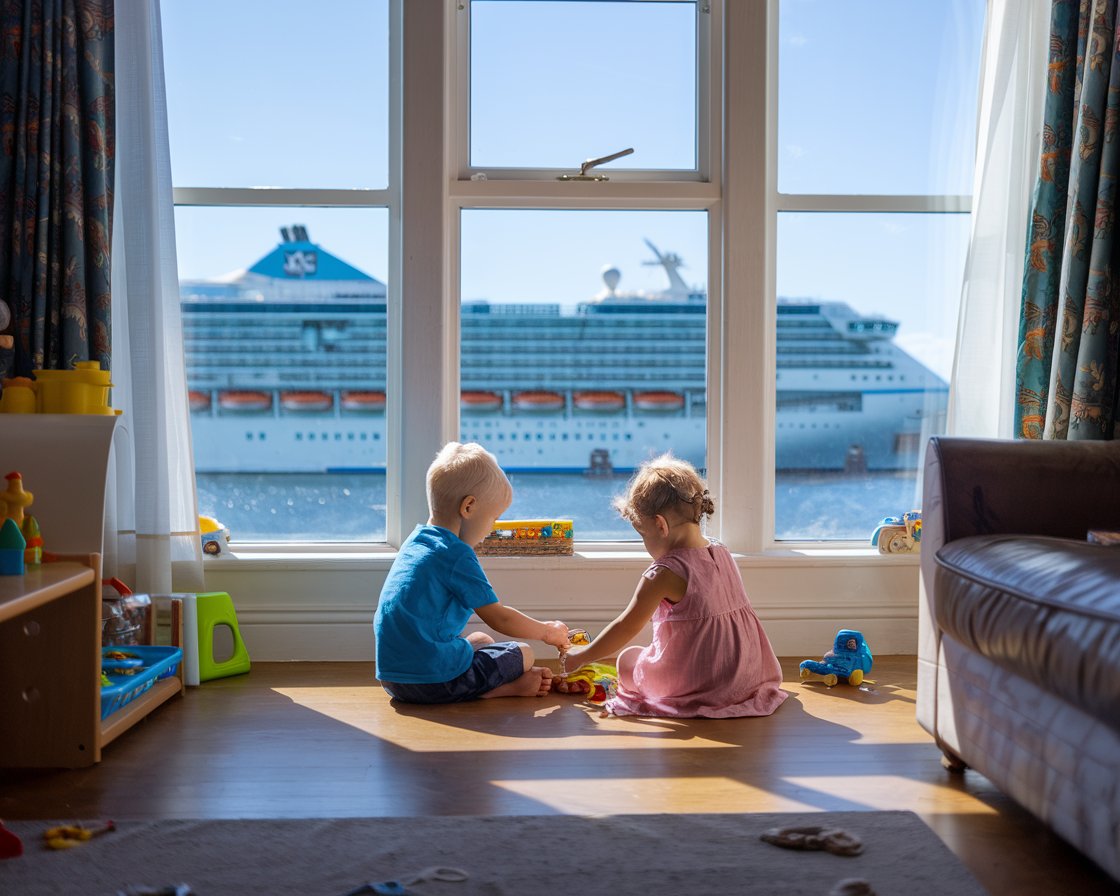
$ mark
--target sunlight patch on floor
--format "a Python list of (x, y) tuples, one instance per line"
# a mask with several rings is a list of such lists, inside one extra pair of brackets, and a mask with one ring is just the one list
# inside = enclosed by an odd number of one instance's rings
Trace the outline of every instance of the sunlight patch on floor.
[(665, 812), (685, 813), (716, 812), (734, 813), (756, 811), (760, 805), (772, 812), (815, 811), (818, 806), (791, 798), (777, 796), (772, 792), (724, 776), (676, 778), (594, 778), (565, 780), (562, 789), (558, 789), (556, 780), (491, 780), (492, 785), (569, 814), (613, 814)]
[[(525, 715), (513, 725), (505, 724), (508, 716), (489, 713), (475, 704), (455, 704), (437, 707), (390, 707), (382, 700), (369, 699), (354, 688), (272, 688), (298, 706), (412, 752), (455, 752), (524, 751), (648, 749), (689, 749), (742, 748), (736, 741), (696, 735), (697, 726), (688, 720), (600, 718), (600, 709), (565, 698), (560, 702), (527, 703)], [(558, 724), (558, 713), (570, 714), (570, 718)]]
[(954, 812), (960, 814), (993, 815), (996, 810), (980, 800), (947, 784), (941, 784), (894, 775), (845, 775), (841, 776), (786, 776), (782, 778), (786, 784), (815, 793), (858, 803), (860, 809), (895, 810), (904, 807), (916, 812), (935, 811), (945, 812), (947, 803), (952, 803)]

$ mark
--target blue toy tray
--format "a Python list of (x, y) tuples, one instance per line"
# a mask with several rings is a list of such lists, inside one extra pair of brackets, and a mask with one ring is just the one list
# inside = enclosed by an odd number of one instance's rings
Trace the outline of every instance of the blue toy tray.
[(105, 719), (151, 688), (158, 680), (175, 675), (182, 658), (182, 650), (177, 647), (141, 645), (113, 645), (102, 648), (102, 670), (111, 683), (101, 687), (101, 719)]

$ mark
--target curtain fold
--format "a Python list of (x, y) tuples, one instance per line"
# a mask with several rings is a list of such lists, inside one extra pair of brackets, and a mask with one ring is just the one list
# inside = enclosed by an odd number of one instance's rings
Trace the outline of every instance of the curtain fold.
[(1111, 439), (1115, 436), (1118, 396), (1117, 358), (1120, 345), (1120, 290), (1118, 284), (1120, 244), (1115, 225), (1118, 178), (1120, 174), (1120, 32), (1117, 27), (1117, 0), (1054, 0), (1050, 20), (1049, 61), (1043, 135), (1026, 257), (1017, 361), (1016, 435), (1023, 438), (1074, 439)]
[(118, 165), (112, 254), (114, 329), (114, 407), (125, 409), (114, 441), (106, 524), (106, 567), (137, 590), (155, 593), (202, 590), (204, 586), (182, 338), (160, 17), (158, 0), (116, 0)]
[(13, 347), (0, 349), (0, 376), (30, 376), (33, 369), (72, 369), (76, 361), (98, 361), (103, 369), (110, 369), (110, 243), (114, 170), (114, 0), (4, 0), (0, 6), (0, 150), (0, 231), (7, 239), (0, 247), (0, 296), (11, 306)]
[(1051, 0), (989, 0), (981, 65), (976, 158), (969, 248), (963, 280), (946, 432), (979, 437), (1010, 437), (1014, 431), (1015, 369), (1016, 346), (1023, 277), (1023, 248), (1041, 137)]

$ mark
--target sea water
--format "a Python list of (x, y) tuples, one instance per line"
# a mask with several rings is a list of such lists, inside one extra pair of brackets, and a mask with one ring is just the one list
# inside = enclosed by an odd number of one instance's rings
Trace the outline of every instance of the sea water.
[[(386, 538), (386, 492), (384, 475), (339, 473), (321, 474), (199, 474), (197, 480), (200, 513), (216, 517), (230, 529), (233, 542), (380, 542)], [(880, 520), (918, 507), (915, 472), (850, 474), (830, 473), (778, 474), (775, 486), (775, 536), (777, 540), (867, 542)], [(514, 497), (505, 519), (572, 519), (577, 540), (638, 540), (632, 528), (612, 507), (612, 499), (625, 491), (628, 477), (554, 473), (511, 473)]]

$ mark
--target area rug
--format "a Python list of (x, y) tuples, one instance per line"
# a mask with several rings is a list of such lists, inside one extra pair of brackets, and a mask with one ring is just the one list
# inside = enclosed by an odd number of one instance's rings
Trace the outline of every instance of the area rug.
[[(184, 883), (198, 896), (279, 896), (345, 896), (365, 883), (399, 880), (430, 866), (449, 866), (467, 872), (466, 881), (422, 881), (406, 888), (417, 896), (502, 896), (573, 893), (582, 896), (664, 896), (686, 894), (748, 894), (752, 896), (826, 896), (861, 892), (837, 888), (843, 880), (862, 880), (875, 896), (983, 896), (984, 890), (917, 815), (907, 812), (843, 812), (839, 813), (452, 817), (118, 822), (115, 830), (63, 851), (46, 848), (42, 833), (55, 822), (7, 821), (4, 825), (23, 840), (24, 855), (0, 861), (0, 893), (22, 896), (71, 893), (92, 896), (145, 893)], [(791, 850), (761, 840), (770, 830), (808, 826), (838, 829), (862, 842), (863, 852), (852, 857), (821, 850)]]

